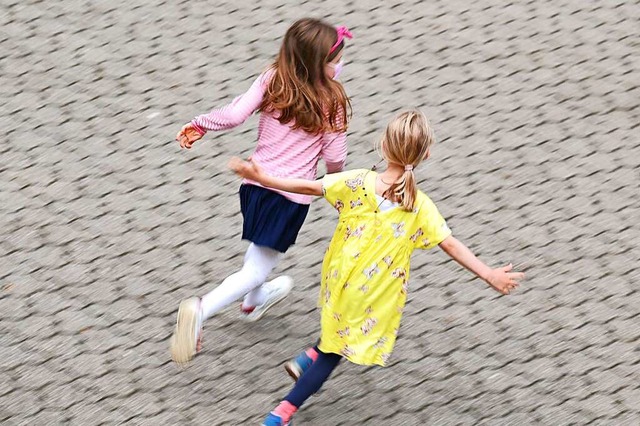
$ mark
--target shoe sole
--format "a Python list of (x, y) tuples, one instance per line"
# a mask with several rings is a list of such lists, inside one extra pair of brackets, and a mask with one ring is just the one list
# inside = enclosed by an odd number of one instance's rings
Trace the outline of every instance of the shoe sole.
[(296, 382), (298, 381), (302, 373), (296, 366), (293, 362), (289, 361), (290, 362), (285, 363), (284, 368), (285, 370), (292, 379)]
[(289, 286), (288, 291), (276, 299), (275, 299), (263, 309), (253, 316), (252, 315), (253, 313), (244, 316), (244, 320), (248, 322), (254, 322), (258, 320), (272, 307), (287, 297), (290, 293), (293, 287), (292, 281), (289, 277)]
[(193, 313), (193, 299), (188, 299), (181, 302), (178, 311), (176, 328), (172, 337), (170, 345), (171, 356), (174, 362), (181, 364), (185, 364), (195, 357), (197, 343), (197, 339), (193, 332), (194, 328), (197, 327), (197, 315)]

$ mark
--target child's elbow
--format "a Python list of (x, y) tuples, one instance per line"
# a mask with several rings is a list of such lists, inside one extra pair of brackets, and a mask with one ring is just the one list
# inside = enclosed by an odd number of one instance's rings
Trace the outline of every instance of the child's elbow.
[(226, 110), (223, 116), (226, 126), (230, 128), (236, 127), (241, 125), (251, 116), (252, 112), (244, 108), (239, 107), (234, 105)]
[(439, 247), (443, 250), (448, 253), (455, 249), (456, 245), (456, 243), (455, 239), (451, 236), (449, 236), (443, 240), (439, 245)]
[(247, 117), (240, 116), (234, 115), (230, 115), (227, 119), (227, 125), (229, 128), (233, 128), (237, 127), (241, 125), (246, 121)]
[(319, 196), (323, 195), (322, 190), (322, 186), (320, 182), (318, 181), (312, 181), (314, 182), (310, 182), (306, 189), (306, 195)]

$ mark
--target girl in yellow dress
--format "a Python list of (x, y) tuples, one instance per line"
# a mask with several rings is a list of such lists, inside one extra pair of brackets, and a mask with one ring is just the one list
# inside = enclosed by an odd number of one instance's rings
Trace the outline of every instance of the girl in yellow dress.
[(327, 175), (318, 181), (272, 177), (267, 175), (254, 163), (233, 159), (229, 166), (239, 175), (268, 187), (294, 193), (323, 196), (339, 212), (339, 221), (323, 263), (319, 304), (321, 308), (321, 334), (319, 344), (287, 364), (286, 369), (297, 381), (293, 390), (265, 420), (264, 426), (280, 426), (289, 424), (290, 419), (305, 400), (318, 390), (342, 358), (361, 365), (385, 365), (393, 349), (406, 299), (411, 254), (416, 249), (429, 249), (438, 245), (451, 257), (499, 292), (507, 294), (516, 287), (523, 274), (511, 271), (512, 265), (493, 269), (484, 264), (463, 244), (453, 237), (444, 219), (428, 196), (417, 189), (413, 169), (430, 155), (430, 150), (435, 138), (426, 118), (420, 111), (411, 110), (400, 114), (389, 123), (380, 144), (380, 150), (389, 167), (381, 173), (363, 169)]

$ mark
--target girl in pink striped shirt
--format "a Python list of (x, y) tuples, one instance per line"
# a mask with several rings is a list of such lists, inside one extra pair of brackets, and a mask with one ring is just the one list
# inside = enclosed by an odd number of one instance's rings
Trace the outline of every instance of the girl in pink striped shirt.
[[(197, 117), (183, 127), (176, 137), (182, 148), (188, 149), (208, 131), (230, 129), (241, 124), (256, 111), (260, 112), (257, 147), (251, 158), (270, 175), (289, 178), (316, 179), (318, 160), (324, 159), (329, 173), (341, 172), (345, 163), (347, 150), (346, 133), (350, 109), (350, 102), (342, 86), (336, 79), (341, 71), (345, 38), (351, 38), (351, 34), (344, 26), (335, 28), (319, 20), (306, 18), (294, 23), (287, 31), (275, 62), (257, 78), (247, 92), (228, 105)], [(252, 321), (259, 319), (267, 309), (287, 296), (293, 286), (291, 278), (283, 276), (265, 283), (266, 279), (286, 251), (294, 242), (307, 214), (312, 197), (266, 188), (254, 181), (244, 180), (240, 189), (241, 208), (243, 216), (243, 238), (250, 241), (241, 270), (229, 276), (215, 289), (201, 298), (193, 297), (182, 301), (179, 307), (176, 327), (170, 343), (173, 361), (180, 363), (188, 363), (200, 348), (203, 321), (243, 296), (241, 311), (245, 319)]]

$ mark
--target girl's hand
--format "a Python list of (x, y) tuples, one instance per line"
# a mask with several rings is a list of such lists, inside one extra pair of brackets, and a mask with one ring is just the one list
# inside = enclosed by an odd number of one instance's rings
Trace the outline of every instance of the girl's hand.
[(189, 123), (184, 125), (178, 133), (176, 139), (180, 144), (181, 148), (190, 149), (193, 143), (198, 140), (202, 138), (203, 135), (193, 124)]
[(237, 157), (233, 157), (228, 164), (229, 168), (242, 177), (258, 183), (268, 188), (299, 194), (320, 196), (322, 193), (322, 181), (318, 180), (313, 181), (305, 179), (273, 177), (264, 172), (262, 168), (251, 160), (245, 161)]
[(250, 157), (248, 161), (245, 161), (237, 157), (233, 157), (229, 162), (229, 168), (241, 177), (261, 183), (263, 183), (265, 175), (261, 167), (252, 161)]
[(520, 280), (524, 279), (524, 273), (518, 272), (510, 272), (513, 266), (510, 263), (508, 266), (492, 269), (486, 278), (486, 282), (497, 291), (503, 294), (508, 295), (513, 290), (517, 288)]

